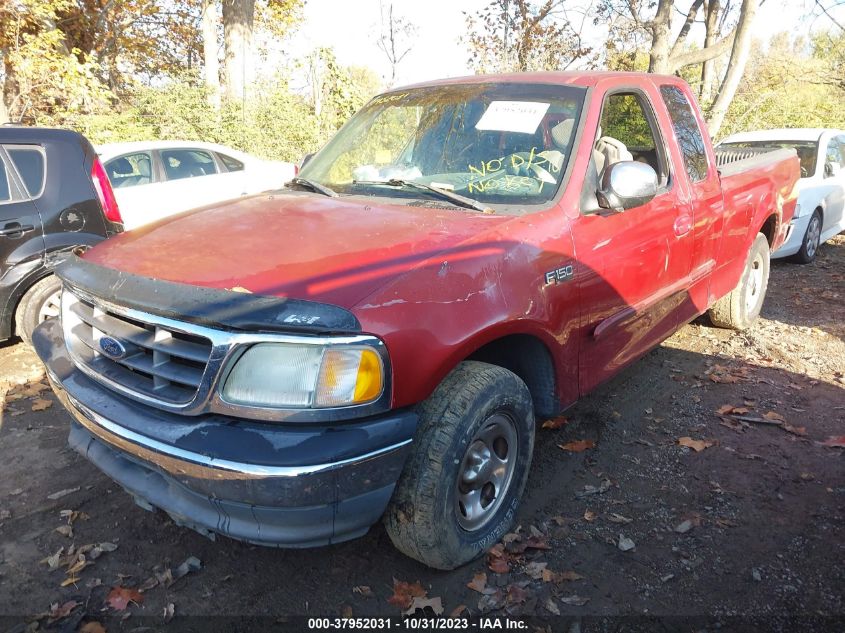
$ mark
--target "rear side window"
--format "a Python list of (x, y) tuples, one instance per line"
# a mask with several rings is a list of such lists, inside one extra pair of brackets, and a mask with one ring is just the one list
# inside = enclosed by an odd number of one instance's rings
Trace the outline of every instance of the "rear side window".
[(8, 175), (6, 169), (5, 164), (1, 158), (0, 161), (0, 204), (7, 202), (11, 200), (11, 194)]
[(23, 182), (30, 197), (35, 198), (41, 195), (44, 186), (45, 176), (45, 159), (43, 151), (39, 148), (31, 147), (7, 147), (7, 151), (15, 167)]
[(677, 86), (665, 85), (659, 89), (672, 121), (674, 131), (682, 153), (687, 174), (692, 182), (698, 182), (707, 178), (708, 166), (704, 141), (692, 108), (686, 96)]
[(242, 171), (244, 168), (244, 164), (236, 159), (226, 155), (218, 153), (218, 156), (226, 168), (228, 172)]
[(115, 158), (106, 162), (104, 167), (113, 188), (123, 188), (149, 184), (153, 181), (151, 155), (147, 152), (140, 152)]
[(176, 150), (162, 150), (160, 154), (167, 180), (175, 180), (210, 175), (218, 172), (211, 153), (205, 151), (189, 149), (178, 149)]

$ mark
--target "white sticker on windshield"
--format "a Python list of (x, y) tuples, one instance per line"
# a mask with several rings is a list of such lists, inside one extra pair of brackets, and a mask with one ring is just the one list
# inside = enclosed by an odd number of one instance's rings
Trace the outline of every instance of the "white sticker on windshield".
[(550, 103), (517, 101), (492, 101), (475, 127), (479, 130), (484, 130), (525, 133), (534, 134), (550, 106)]

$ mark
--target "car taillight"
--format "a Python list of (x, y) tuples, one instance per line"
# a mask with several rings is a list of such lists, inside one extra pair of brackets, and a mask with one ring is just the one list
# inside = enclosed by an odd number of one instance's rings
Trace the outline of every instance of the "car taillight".
[(114, 223), (123, 223), (122, 217), (109, 180), (99, 159), (95, 158), (92, 168), (91, 175), (92, 181), (105, 215), (108, 220)]

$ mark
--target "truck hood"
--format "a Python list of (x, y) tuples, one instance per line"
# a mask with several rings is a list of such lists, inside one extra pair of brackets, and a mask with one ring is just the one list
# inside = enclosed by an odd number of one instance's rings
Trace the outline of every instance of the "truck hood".
[(262, 195), (191, 211), (119, 235), (86, 252), (85, 259), (103, 266), (151, 278), (194, 285), (330, 303), (348, 309), (385, 284), (431, 258), (513, 218), (470, 211), (379, 203), (361, 198), (331, 198), (302, 193), (277, 193)]

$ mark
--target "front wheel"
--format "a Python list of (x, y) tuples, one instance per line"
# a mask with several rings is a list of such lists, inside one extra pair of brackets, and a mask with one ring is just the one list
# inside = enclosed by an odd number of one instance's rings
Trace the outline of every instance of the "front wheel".
[(59, 316), (60, 306), (61, 282), (57, 277), (51, 275), (38, 281), (28, 289), (19, 302), (15, 314), (15, 333), (27, 342), (31, 341), (32, 334), (37, 326), (44, 321)]
[(800, 249), (792, 258), (794, 262), (802, 264), (808, 264), (815, 260), (819, 248), (822, 229), (822, 219), (820, 211), (816, 209), (811, 218), (804, 235)]
[(453, 569), (478, 557), (498, 541), (512, 525), (529, 472), (534, 442), (534, 415), (530, 393), (522, 380), (507, 369), (481, 362), (467, 361), (459, 365), (417, 409), (420, 416), (413, 452), (404, 469), (385, 517), (386, 529), (394, 545), (405, 554), (431, 567), (442, 569)]
[(759, 233), (752, 244), (742, 275), (738, 284), (731, 292), (717, 301), (709, 310), (710, 319), (715, 326), (738, 330), (743, 330), (749, 327), (758, 317), (762, 307), (768, 284), (770, 265), (770, 251), (767, 239), (763, 234)]

